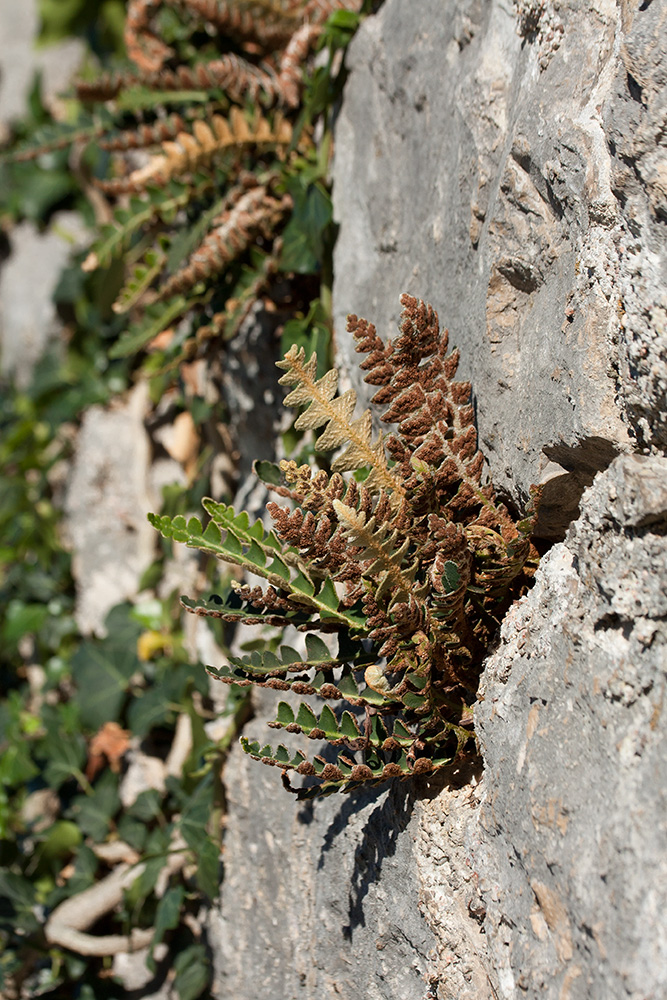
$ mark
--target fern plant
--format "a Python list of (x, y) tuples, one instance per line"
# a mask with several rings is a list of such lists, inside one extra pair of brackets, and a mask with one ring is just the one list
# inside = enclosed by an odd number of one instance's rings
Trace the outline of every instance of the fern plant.
[[(70, 146), (81, 164), (85, 149), (97, 150), (97, 163), (91, 185), (100, 231), (83, 265), (86, 272), (109, 268), (117, 258), (123, 258), (126, 276), (113, 308), (127, 319), (127, 328), (110, 352), (113, 357), (132, 356), (185, 317), (192, 322), (179, 328), (162, 360), (175, 365), (213, 340), (233, 337), (250, 310), (275, 282), (277, 272), (315, 273), (324, 261), (324, 231), (332, 219), (325, 183), (329, 148), (328, 117), (343, 76), (334, 67), (334, 53), (351, 38), (366, 0), (128, 0), (124, 46), (129, 60), (118, 69), (77, 82), (81, 112), (74, 121), (49, 126), (10, 157), (18, 161)], [(311, 56), (318, 44), (330, 47), (324, 97), (312, 84), (303, 100), (306, 78), (315, 79)], [(296, 226), (283, 233), (293, 212), (301, 215)], [(321, 118), (319, 142), (314, 140), (313, 125)]]
[(355, 418), (355, 390), (337, 394), (338, 372), (316, 379), (317, 358), (294, 346), (278, 365), (286, 372), (279, 381), (291, 389), (284, 404), (303, 408), (296, 429), (320, 431), (315, 447), (321, 452), (338, 451), (328, 471), (289, 461), (257, 464), (256, 472), (277, 495), (295, 504), (267, 503), (272, 529), (210, 499), (202, 503), (210, 519), (205, 529), (198, 518), (148, 516), (161, 533), (265, 579), (265, 588), (235, 582), (227, 594), (206, 600), (181, 599), (186, 611), (227, 621), (295, 628), (306, 633), (304, 655), (289, 645), (241, 657), (230, 656), (228, 664), (208, 668), (211, 675), (228, 684), (251, 685), (325, 699), (323, 708), (280, 701), (273, 727), (331, 744), (334, 759), (241, 739), (243, 749), (255, 759), (282, 769), (284, 785), (292, 791), (290, 771), (312, 779), (295, 792), (300, 799), (440, 770), (462, 753), (472, 736), (472, 709), (482, 660), (505, 608), (527, 582), (533, 514), (516, 522), (483, 477), (483, 458), (477, 447), (469, 383), (455, 381), (459, 352), (447, 353), (448, 339), (431, 307), (405, 293), (398, 340), (385, 346), (372, 324), (350, 315), (347, 330), (356, 338), (366, 382), (379, 388), (371, 401), (394, 431), (374, 437), (370, 410)]

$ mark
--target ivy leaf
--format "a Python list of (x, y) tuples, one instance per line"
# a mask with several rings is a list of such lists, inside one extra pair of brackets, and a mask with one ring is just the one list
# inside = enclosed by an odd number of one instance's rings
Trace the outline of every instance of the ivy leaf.
[(7, 871), (0, 871), (0, 926), (12, 930), (20, 929), (23, 934), (33, 933), (40, 927), (33, 910), (35, 902), (36, 888), (28, 879), (16, 873)]
[(69, 811), (83, 833), (89, 836), (96, 842), (104, 841), (110, 830), (112, 819), (120, 807), (120, 800), (118, 792), (119, 776), (108, 770), (101, 775), (94, 788), (92, 795), (79, 795), (73, 801)]
[(304, 274), (315, 273), (319, 268), (323, 260), (327, 233), (333, 217), (331, 198), (319, 181), (305, 186), (302, 178), (298, 178), (289, 185), (294, 201), (293, 213), (283, 232), (283, 248), (279, 264), (281, 270)]
[(105, 722), (118, 717), (131, 677), (141, 667), (136, 651), (136, 640), (141, 632), (141, 625), (127, 620), (127, 616), (117, 613), (108, 617), (106, 623), (109, 630), (109, 638), (99, 641), (87, 640), (82, 643), (72, 659), (72, 673), (78, 688), (78, 699), (83, 726), (98, 730)]
[(177, 954), (173, 966), (176, 973), (174, 984), (179, 1000), (196, 1000), (202, 993), (208, 984), (210, 975), (209, 963), (204, 946), (200, 944), (195, 944)]
[(65, 735), (62, 731), (58, 730), (47, 737), (39, 746), (39, 756), (46, 755), (47, 762), (44, 772), (44, 778), (50, 787), (56, 790), (66, 781), (74, 777), (78, 778), (86, 757), (85, 742), (82, 736), (74, 737)]
[(197, 853), (197, 864), (196, 881), (199, 888), (210, 900), (214, 900), (218, 895), (220, 886), (220, 849), (211, 838), (207, 838)]
[(153, 955), (155, 947), (163, 940), (165, 932), (178, 926), (180, 919), (180, 914), (185, 895), (185, 889), (181, 884), (168, 889), (159, 901), (154, 918), (154, 926), (155, 932), (151, 944), (150, 953), (146, 962), (149, 971), (155, 973), (156, 965)]
[(162, 797), (159, 791), (155, 789), (147, 789), (139, 794), (137, 798), (127, 811), (127, 815), (140, 821), (146, 823), (159, 816), (162, 811)]
[(145, 822), (140, 820), (125, 813), (119, 817), (117, 825), (117, 830), (119, 838), (137, 851), (142, 851), (145, 845), (148, 834), (148, 830)]
[(208, 775), (199, 785), (195, 793), (190, 797), (181, 817), (180, 830), (184, 840), (197, 854), (203, 848), (209, 838), (206, 830), (213, 807), (213, 787), (212, 776)]

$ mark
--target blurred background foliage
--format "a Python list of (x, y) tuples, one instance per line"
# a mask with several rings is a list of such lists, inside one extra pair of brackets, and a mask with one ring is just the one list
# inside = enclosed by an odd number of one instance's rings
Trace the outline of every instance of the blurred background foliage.
[[(54, 293), (62, 334), (36, 365), (30, 385), (19, 388), (7, 376), (0, 376), (0, 994), (5, 998), (122, 998), (128, 994), (109, 954), (84, 956), (46, 932), (58, 905), (108, 878), (119, 859), (136, 872), (115, 908), (95, 921), (91, 931), (98, 936), (155, 928), (146, 963), (146, 997), (168, 982), (171, 996), (186, 1000), (209, 996), (211, 968), (202, 913), (219, 892), (223, 791), (220, 768), (250, 709), (242, 689), (231, 689), (221, 716), (212, 703), (204, 667), (193, 660), (174, 593), (157, 597), (171, 543), (156, 540), (156, 558), (141, 582), (141, 600), (111, 609), (104, 638), (82, 635), (75, 621), (76, 592), (70, 554), (62, 533), (64, 493), (82, 414), (93, 404), (107, 404), (142, 377), (151, 381), (155, 400), (165, 384), (159, 363), (139, 349), (111, 357), (128, 319), (111, 308), (126, 275), (122, 256), (103, 271), (83, 272), (84, 253), (73, 253)], [(327, 173), (333, 111), (345, 77), (334, 56), (349, 43), (360, 17), (342, 12), (331, 18), (321, 42), (330, 55), (311, 64), (298, 113), (299, 129), (321, 119), (321, 138), (311, 154), (296, 159), (287, 181), (295, 208), (282, 233), (281, 270), (298, 290), (297, 305), (275, 329), (284, 351), (294, 342), (318, 350), (324, 367), (329, 348), (331, 252), (335, 238)], [(0, 234), (10, 248), (12, 229), (26, 219), (43, 231), (63, 208), (77, 212), (93, 233), (100, 228), (85, 178), (104, 172), (103, 153), (91, 143), (82, 162), (73, 161), (71, 147), (55, 148), (24, 162), (15, 162), (11, 153), (47, 133), (80, 121), (85, 111), (73, 92), (59, 99), (56, 111), (44, 101), (40, 76), (36, 75), (24, 119), (14, 123), (6, 155), (0, 157)], [(88, 68), (122, 59), (125, 4), (120, 0), (39, 0), (41, 46), (75, 36), (86, 41)], [(197, 461), (197, 477), (164, 488), (163, 511), (171, 515), (193, 511), (209, 488), (210, 453)], [(161, 778), (131, 799), (122, 791), (129, 767), (140, 758), (152, 758), (162, 767)], [(191, 408), (197, 422), (224, 417), (224, 404), (211, 404), (185, 391), (176, 368), (176, 409)], [(300, 446), (299, 436), (289, 430), (284, 438), (287, 449)], [(227, 635), (219, 628), (214, 637), (224, 648)], [(202, 562), (203, 579), (213, 571)]]

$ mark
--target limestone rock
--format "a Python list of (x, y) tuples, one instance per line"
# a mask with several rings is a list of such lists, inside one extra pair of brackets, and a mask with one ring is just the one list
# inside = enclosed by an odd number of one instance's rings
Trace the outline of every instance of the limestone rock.
[[(278, 775), (233, 751), (223, 773), (228, 800), (221, 909), (213, 912), (207, 929), (216, 960), (215, 997), (254, 1000), (258, 992), (280, 1000), (367, 996), (379, 1000), (599, 1000), (664, 996), (667, 961), (666, 894), (664, 690), (664, 460), (630, 455), (634, 447), (648, 452), (664, 443), (662, 350), (666, 251), (663, 216), (665, 5), (608, 0), (387, 0), (361, 28), (348, 55), (351, 70), (337, 125), (334, 194), (340, 233), (335, 253), (336, 350), (348, 377), (367, 399), (343, 322), (348, 311), (368, 318), (386, 338), (394, 335), (401, 290), (431, 301), (462, 352), (461, 374), (473, 382), (480, 435), (493, 481), (519, 507), (535, 480), (547, 483), (540, 524), (542, 538), (561, 540), (545, 558), (531, 593), (511, 611), (485, 673), (478, 719), (484, 772), (438, 789), (401, 785), (323, 800), (307, 812), (280, 790)], [(277, 698), (260, 699), (247, 735), (261, 739)]]
[(108, 408), (96, 406), (86, 410), (79, 434), (65, 502), (66, 530), (73, 553), (72, 567), (77, 589), (76, 622), (82, 632), (102, 634), (104, 619), (113, 606), (138, 594), (140, 576), (154, 558), (156, 535), (145, 516), (155, 505), (148, 493), (150, 446), (144, 423), (147, 401), (146, 385), (139, 385), (125, 401)]
[(80, 216), (73, 212), (60, 212), (55, 215), (49, 228), (44, 232), (39, 232), (36, 226), (29, 222), (23, 222), (12, 229), (9, 236), (10, 253), (0, 267), (0, 370), (2, 374), (12, 376), (20, 388), (29, 384), (34, 366), (50, 345), (57, 340), (61, 327), (52, 298), (62, 272), (75, 246), (80, 246), (86, 241), (86, 232)]
[(499, 998), (567, 997), (573, 1000), (608, 997), (658, 997), (667, 994), (667, 732), (663, 713), (667, 675), (667, 459), (629, 456), (616, 459), (583, 496), (581, 517), (544, 559), (534, 588), (506, 617), (498, 650), (488, 661), (476, 718), (485, 767), (481, 827), (470, 841), (486, 910), (486, 935)]
[[(462, 355), (461, 373), (472, 379), (482, 446), (497, 485), (516, 500), (525, 500), (530, 483), (548, 479), (539, 529), (543, 537), (562, 538), (585, 485), (635, 438), (644, 446), (663, 442), (665, 315), (667, 256), (660, 194), (665, 157), (664, 6), (595, 2), (502, 3), (470, 0), (448, 3), (445, 17), (441, 0), (387, 1), (357, 34), (347, 58), (352, 68), (337, 127), (334, 197), (340, 232), (335, 253), (335, 304), (338, 347), (357, 386), (356, 362), (343, 332), (346, 313), (354, 312), (375, 322), (382, 336), (392, 336), (399, 313), (398, 295), (404, 290), (432, 302)], [(630, 61), (643, 85), (640, 101), (627, 73)], [(646, 180), (632, 168), (640, 159)]]
[[(209, 933), (216, 959), (215, 996), (221, 1000), (255, 1000), (258, 994), (282, 1000), (358, 1000), (421, 1000), (425, 993), (430, 951), (436, 941), (419, 910), (414, 842), (419, 830), (413, 791), (404, 784), (301, 804), (281, 788), (279, 770), (257, 764), (236, 747), (224, 771), (229, 808), (223, 850), (224, 876), (220, 909), (211, 914)], [(267, 740), (266, 718), (275, 717), (275, 692), (257, 699), (258, 719), (243, 730), (250, 739)]]

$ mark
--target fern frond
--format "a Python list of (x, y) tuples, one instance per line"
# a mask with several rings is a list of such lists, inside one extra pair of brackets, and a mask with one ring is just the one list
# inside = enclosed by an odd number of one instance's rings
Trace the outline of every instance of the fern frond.
[(321, 27), (317, 24), (306, 23), (294, 33), (280, 59), (278, 76), (275, 85), (275, 97), (288, 107), (295, 108), (299, 102), (299, 96), (302, 74), (302, 67), (308, 53), (321, 33)]
[(195, 347), (213, 338), (221, 337), (228, 340), (235, 336), (256, 302), (267, 288), (277, 271), (283, 241), (278, 237), (274, 242), (271, 254), (262, 254), (258, 250), (254, 257), (262, 261), (254, 267), (242, 267), (241, 275), (225, 305), (225, 311), (215, 314), (210, 321), (196, 330)]
[[(379, 785), (389, 780), (412, 777), (417, 774), (430, 775), (451, 763), (453, 758), (451, 751), (437, 754), (433, 757), (420, 757), (411, 761), (405, 752), (401, 753), (396, 761), (387, 761), (378, 753), (367, 754), (363, 764), (359, 764), (342, 754), (338, 755), (336, 763), (328, 762), (318, 754), (310, 761), (300, 750), (293, 754), (283, 745), (279, 745), (274, 752), (270, 745), (263, 746), (257, 742), (241, 737), (241, 746), (252, 758), (269, 765), (279, 767), (283, 772), (283, 783), (288, 790), (294, 792), (300, 801), (321, 797), (340, 791), (351, 791), (363, 785)], [(286, 775), (291, 770), (298, 774), (316, 779), (318, 783), (297, 789), (293, 789)]]
[[(427, 305), (404, 295), (400, 338), (385, 346), (370, 323), (351, 317), (369, 381), (380, 387), (373, 400), (385, 406), (384, 420), (398, 425), (386, 443), (397, 464), (389, 468), (382, 438), (372, 441), (370, 410), (355, 420), (356, 396), (352, 390), (337, 396), (338, 376), (334, 370), (317, 379), (317, 358), (294, 346), (277, 366), (284, 370), (279, 382), (290, 388), (285, 404), (304, 408), (296, 423), (297, 429), (321, 430), (315, 445), (321, 449), (345, 449), (328, 472), (290, 461), (256, 466), (259, 476), (278, 494), (295, 502), (295, 508), (267, 503), (275, 529), (270, 532), (223, 505), (203, 502), (213, 520), (204, 533), (198, 519), (151, 519), (163, 532), (265, 578), (268, 589), (237, 585), (237, 605), (222, 607), (205, 602), (186, 607), (196, 613), (255, 623), (291, 624), (308, 634), (305, 657), (290, 647), (229, 658), (229, 664), (208, 671), (225, 683), (266, 687), (365, 707), (363, 727), (353, 713), (281, 702), (271, 726), (365, 755), (361, 764), (339, 752), (336, 763), (245, 740), (244, 750), (264, 763), (281, 768), (286, 788), (290, 769), (315, 780), (296, 794), (303, 799), (410, 775), (435, 773), (462, 755), (471, 737), (472, 701), (485, 652), (530, 553), (529, 536), (536, 514), (516, 523), (504, 506), (495, 500), (492, 484), (483, 484), (467, 384), (454, 381), (459, 355), (447, 353), (447, 338), (441, 334), (436, 313)], [(312, 631), (336, 633), (340, 646), (334, 654)], [(369, 474), (362, 483), (343, 474), (363, 467)]]
[(248, 98), (256, 102), (261, 92), (270, 103), (279, 97), (278, 79), (274, 68), (268, 63), (257, 65), (234, 53), (228, 53), (218, 58), (191, 66), (182, 64), (175, 69), (167, 69), (139, 78), (139, 82), (154, 90), (165, 91), (201, 90), (205, 91), (222, 90), (231, 101), (241, 104)]
[(107, 133), (97, 141), (101, 149), (111, 152), (119, 152), (147, 148), (175, 138), (185, 127), (185, 120), (179, 114), (172, 114), (167, 118), (151, 123), (143, 123), (133, 129), (126, 129), (115, 132)]
[(1, 158), (7, 162), (26, 162), (36, 159), (45, 154), (69, 148), (75, 144), (85, 144), (103, 135), (111, 123), (109, 115), (104, 114), (93, 119), (88, 115), (83, 115), (75, 124), (61, 123), (53, 123), (37, 129), (28, 142), (21, 144), (17, 149), (2, 154)]
[(315, 429), (327, 423), (325, 431), (315, 442), (319, 450), (330, 449), (346, 442), (348, 447), (332, 464), (333, 471), (342, 472), (368, 466), (371, 470), (365, 485), (370, 490), (384, 488), (399, 497), (405, 496), (402, 482), (388, 468), (382, 437), (372, 443), (372, 418), (368, 409), (355, 422), (350, 419), (356, 405), (356, 393), (351, 389), (335, 400), (339, 373), (331, 371), (320, 380), (316, 379), (317, 357), (313, 354), (307, 363), (305, 350), (294, 345), (277, 366), (287, 371), (279, 380), (279, 384), (295, 387), (284, 400), (286, 406), (308, 406), (295, 423), (295, 429)]
[(303, 3), (288, 3), (275, 0), (187, 0), (187, 9), (203, 20), (215, 25), (225, 34), (237, 40), (254, 41), (271, 50), (284, 46), (298, 26), (302, 12)]
[(331, 624), (338, 623), (355, 631), (363, 626), (363, 618), (340, 606), (340, 601), (330, 579), (319, 585), (310, 580), (309, 566), (301, 558), (296, 550), (284, 548), (273, 532), (266, 532), (260, 520), (251, 525), (246, 511), (236, 515), (232, 507), (205, 499), (203, 505), (212, 518), (204, 532), (200, 519), (177, 516), (173, 520), (166, 516), (149, 515), (149, 520), (165, 537), (184, 542), (190, 547), (204, 551), (266, 579), (268, 583), (288, 596), (290, 601), (316, 612), (323, 621)]
[(276, 613), (275, 609), (267, 606), (259, 605), (257, 601), (245, 600), (239, 590), (232, 589), (225, 598), (213, 597), (209, 600), (192, 600), (182, 595), (179, 602), (185, 610), (200, 617), (209, 617), (232, 623), (239, 623), (251, 625), (268, 625), (276, 627), (284, 627), (291, 625), (297, 627), (309, 620), (309, 615), (302, 607), (296, 610), (288, 606), (281, 608), (280, 613)]
[[(428, 477), (431, 468), (435, 506), (440, 507), (450, 499), (459, 483), (464, 483), (478, 502), (486, 503), (488, 499), (479, 491), (484, 458), (478, 450), (473, 410), (470, 404), (470, 384), (453, 380), (460, 359), (457, 351), (447, 354), (448, 340), (446, 331), (441, 331), (435, 310), (405, 293), (401, 298), (403, 310), (399, 327), (402, 335), (396, 342), (384, 348), (373, 328), (353, 315), (348, 319), (348, 329), (359, 342), (357, 350), (371, 355), (360, 367), (368, 372), (364, 380), (381, 387), (371, 401), (376, 405), (390, 404), (380, 419), (385, 422), (398, 424), (398, 432), (390, 436), (387, 445), (392, 456), (401, 463), (407, 476), (411, 470)], [(417, 479), (412, 479), (409, 488), (417, 488)]]
[(350, 541), (361, 549), (358, 558), (360, 562), (371, 562), (363, 570), (364, 577), (376, 577), (375, 598), (380, 605), (389, 594), (389, 609), (394, 603), (405, 602), (412, 593), (416, 598), (426, 593), (427, 585), (415, 587), (414, 583), (419, 563), (417, 558), (404, 567), (404, 559), (410, 547), (410, 536), (402, 536), (399, 543), (399, 530), (386, 523), (378, 525), (375, 516), (367, 518), (366, 514), (335, 500), (333, 507)]
[(197, 303), (197, 297), (189, 298), (179, 295), (166, 302), (153, 303), (145, 307), (141, 320), (129, 328), (109, 350), (109, 358), (114, 359), (127, 357), (140, 351)]
[(170, 278), (160, 289), (160, 297), (168, 297), (174, 294), (185, 292), (201, 281), (208, 279), (213, 275), (219, 273), (232, 261), (238, 258), (251, 244), (259, 232), (269, 237), (292, 203), (288, 194), (279, 199), (271, 195), (264, 184), (247, 191), (234, 193), (236, 199), (232, 205), (220, 214), (214, 223), (214, 227), (190, 259), (187, 265)]
[(149, 247), (141, 262), (135, 266), (130, 277), (118, 295), (112, 306), (113, 311), (117, 314), (122, 314), (127, 312), (135, 306), (142, 298), (147, 290), (163, 269), (166, 259), (166, 254), (161, 247)]
[(340, 724), (327, 704), (322, 708), (319, 718), (306, 703), (301, 703), (296, 714), (287, 702), (279, 702), (276, 720), (267, 724), (272, 728), (283, 728), (290, 732), (300, 733), (312, 739), (325, 739), (335, 746), (343, 744), (347, 745), (352, 749), (361, 749), (368, 744), (368, 740), (363, 737), (355, 719), (349, 712), (343, 712)]
[(77, 80), (75, 84), (75, 90), (78, 98), (82, 101), (91, 103), (112, 100), (117, 97), (121, 90), (130, 88), (139, 82), (139, 78), (134, 70), (129, 69), (117, 70), (103, 74), (92, 80)]
[(152, 17), (161, 4), (163, 0), (129, 0), (125, 24), (124, 39), (126, 50), (129, 57), (137, 66), (142, 73), (154, 73), (160, 70), (166, 60), (174, 54), (172, 49), (150, 30), (150, 22)]
[(113, 182), (113, 193), (138, 192), (149, 186), (163, 186), (173, 177), (200, 170), (209, 165), (216, 155), (246, 145), (252, 145), (266, 147), (288, 145), (292, 139), (292, 127), (278, 112), (272, 122), (258, 114), (253, 122), (248, 123), (241, 109), (233, 106), (227, 120), (220, 114), (213, 115), (209, 123), (200, 119), (194, 121), (191, 132), (179, 131), (174, 138), (162, 143), (163, 152), (153, 157), (149, 163), (133, 172), (126, 178)]
[(311, 677), (306, 674), (295, 678), (290, 678), (287, 671), (278, 676), (262, 676), (259, 671), (252, 672), (234, 663), (217, 667), (207, 666), (207, 671), (211, 677), (229, 685), (234, 684), (242, 687), (251, 685), (275, 690), (288, 691), (300, 696), (316, 696), (327, 700), (338, 701), (343, 700), (355, 706), (367, 706), (371, 708), (380, 708), (387, 702), (381, 695), (366, 685), (360, 687), (350, 674), (345, 677), (346, 684), (339, 681), (336, 685), (324, 671), (318, 671)]

